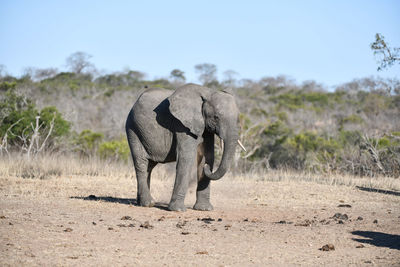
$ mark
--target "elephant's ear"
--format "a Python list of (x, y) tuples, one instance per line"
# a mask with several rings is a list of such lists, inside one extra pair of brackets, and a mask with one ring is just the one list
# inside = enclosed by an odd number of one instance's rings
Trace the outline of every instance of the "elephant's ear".
[(196, 136), (200, 136), (204, 133), (205, 124), (202, 113), (203, 100), (208, 93), (209, 89), (204, 87), (192, 84), (188, 84), (179, 88), (168, 98), (170, 104), (169, 109), (172, 115), (180, 121), (185, 127), (189, 128), (191, 133), (195, 134)]

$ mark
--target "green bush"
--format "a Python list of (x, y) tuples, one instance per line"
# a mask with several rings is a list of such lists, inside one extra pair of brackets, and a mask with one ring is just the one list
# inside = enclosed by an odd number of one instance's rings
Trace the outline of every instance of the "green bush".
[(81, 152), (81, 154), (86, 155), (86, 156), (95, 154), (98, 149), (100, 142), (103, 140), (104, 136), (102, 133), (93, 132), (90, 130), (83, 130), (80, 134), (74, 137), (74, 144), (78, 146), (77, 151)]
[(152, 88), (161, 88), (170, 89), (174, 89), (174, 88), (168, 80), (164, 79), (158, 79), (156, 80), (143, 82), (147, 87)]
[(108, 74), (98, 77), (95, 81), (96, 84), (107, 88), (111, 87), (115, 89), (129, 89), (133, 87), (135, 87), (139, 88), (144, 86), (145, 85), (141, 82), (145, 75), (140, 72), (131, 70), (125, 73), (120, 73)]
[(15, 89), (15, 88), (17, 84), (16, 82), (9, 82), (5, 81), (5, 82), (0, 83), (0, 91), (8, 91), (10, 89)]
[(333, 105), (338, 104), (343, 102), (343, 97), (345, 93), (341, 92), (332, 93), (324, 92), (311, 92), (295, 91), (292, 91), (275, 96), (272, 96), (268, 99), (277, 105), (278, 108), (286, 108), (292, 111), (299, 109), (309, 109), (313, 110), (317, 112), (321, 112), (323, 108), (327, 108)]
[(368, 93), (370, 94), (366, 95), (361, 103), (363, 103), (363, 110), (366, 114), (371, 115), (377, 115), (384, 110), (386, 110), (390, 103), (384, 96), (372, 93)]
[(357, 146), (361, 143), (361, 139), (362, 135), (359, 131), (352, 131), (340, 130), (337, 137), (339, 144), (344, 148), (350, 146)]
[(277, 95), (279, 96), (274, 96), (270, 97), (270, 100), (275, 103), (277, 103), (279, 107), (284, 107), (289, 109), (290, 110), (294, 110), (306, 107), (304, 105), (303, 99), (298, 95), (291, 92), (292, 93), (288, 93)]
[[(311, 152), (315, 157), (315, 159), (324, 161), (333, 156), (339, 150), (340, 146), (336, 139), (329, 138), (325, 138), (314, 133), (310, 132), (306, 132), (295, 135), (294, 137), (289, 138), (286, 144), (294, 149), (297, 156), (299, 157), (300, 161), (305, 161)], [(312, 167), (314, 166), (302, 166), (308, 168)], [(313, 165), (314, 163), (309, 162), (309, 164)]]
[(54, 107), (46, 107), (39, 111), (38, 111), (33, 103), (28, 99), (16, 93), (14, 89), (9, 89), (5, 94), (3, 98), (0, 99), (0, 137), (3, 137), (7, 134), (8, 143), (12, 146), (22, 146), (30, 137), (33, 133), (33, 129), (36, 125), (36, 118), (39, 117), (38, 125), (40, 126), (39, 130), (39, 134), (44, 137), (48, 135), (52, 123), (53, 124), (53, 128), (48, 140), (48, 145), (54, 144), (56, 138), (68, 135), (70, 131), (70, 123), (62, 118), (61, 113)]
[(286, 88), (283, 86), (276, 86), (268, 85), (264, 87), (263, 86), (263, 91), (265, 91), (265, 93), (270, 95), (274, 95), (278, 93), (284, 89)]
[(242, 132), (243, 130), (247, 130), (250, 126), (252, 122), (251, 121), (249, 117), (245, 114), (244, 113), (240, 113), (239, 116), (239, 123), (241, 127)]
[(126, 162), (127, 162), (130, 154), (130, 151), (128, 143), (125, 137), (120, 139), (114, 140), (106, 142), (104, 142), (99, 145), (99, 149), (98, 151), (101, 158), (105, 159), (122, 160)]
[(347, 123), (360, 124), (364, 122), (364, 121), (360, 116), (353, 114), (351, 115), (346, 117), (342, 119), (342, 123), (344, 124)]
[(384, 136), (376, 140), (379, 149), (381, 149), (400, 148), (400, 139), (396, 138), (394, 138), (395, 134), (391, 134), (394, 136)]
[(61, 113), (53, 106), (49, 106), (42, 109), (39, 114), (40, 118), (40, 122), (42, 122), (44, 127), (50, 127), (50, 123), (54, 118), (54, 126), (51, 133), (50, 137), (58, 137), (65, 136), (69, 134), (71, 125), (68, 121), (64, 120)]
[(310, 102), (311, 103), (316, 106), (323, 107), (327, 106), (329, 102), (329, 98), (328, 93), (318, 92), (310, 92), (300, 95), (304, 101)]
[(91, 88), (94, 84), (92, 81), (92, 74), (79, 74), (68, 72), (62, 72), (51, 78), (45, 79), (39, 82), (37, 85), (43, 92), (52, 92), (56, 90), (59, 90), (63, 88), (67, 88), (73, 92), (75, 92), (82, 88)]
[(254, 160), (266, 157), (266, 156), (271, 155), (270, 159), (270, 163), (272, 167), (276, 167), (279, 165), (284, 165), (287, 159), (286, 155), (282, 154), (283, 150), (283, 144), (286, 142), (287, 138), (293, 134), (291, 129), (288, 128), (284, 123), (280, 121), (276, 121), (268, 125), (268, 127), (264, 130), (259, 138), (260, 145), (260, 149), (257, 150), (251, 158)]

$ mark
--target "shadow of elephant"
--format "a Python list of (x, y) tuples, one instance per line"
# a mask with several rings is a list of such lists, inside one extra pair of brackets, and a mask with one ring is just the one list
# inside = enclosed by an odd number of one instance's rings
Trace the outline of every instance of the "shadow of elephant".
[(367, 231), (354, 231), (350, 233), (354, 234), (352, 235), (357, 235), (365, 238), (366, 239), (356, 238), (351, 239), (353, 240), (362, 243), (366, 244), (370, 244), (379, 247), (383, 247), (400, 250), (400, 235), (381, 233), (383, 232)]
[[(90, 201), (101, 201), (106, 202), (123, 204), (128, 205), (140, 206), (138, 203), (136, 198), (122, 198), (107, 196), (100, 196), (90, 195), (86, 197), (78, 196), (73, 196), (69, 198), (72, 199), (78, 199)], [(168, 205), (167, 203), (157, 202), (154, 207), (163, 210), (168, 210)]]

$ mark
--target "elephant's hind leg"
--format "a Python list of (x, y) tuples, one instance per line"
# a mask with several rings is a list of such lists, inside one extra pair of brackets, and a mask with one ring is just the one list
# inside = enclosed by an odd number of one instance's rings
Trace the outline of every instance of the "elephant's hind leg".
[(155, 205), (155, 202), (150, 193), (150, 178), (152, 170), (156, 164), (157, 163), (145, 159), (139, 160), (141, 159), (135, 159), (135, 167), (137, 179), (137, 199), (138, 205), (145, 207), (151, 207)]
[(156, 163), (148, 160), (144, 149), (139, 139), (132, 129), (127, 127), (127, 133), (128, 141), (130, 148), (135, 169), (137, 182), (137, 201), (138, 205), (147, 207), (154, 206), (155, 202), (150, 194), (150, 180), (151, 172), (154, 167)]
[(156, 164), (156, 163), (147, 159), (146, 153), (136, 134), (132, 130), (128, 128), (126, 132), (128, 137), (128, 141), (132, 156), (133, 162), (135, 166), (136, 177), (137, 183), (137, 201), (138, 205), (145, 207), (150, 207), (154, 206), (155, 202), (150, 193), (150, 180), (151, 172)]
[(148, 167), (147, 173), (148, 171), (147, 180), (148, 187), (150, 190), (151, 175), (152, 171), (157, 164), (157, 162), (156, 162), (149, 160)]

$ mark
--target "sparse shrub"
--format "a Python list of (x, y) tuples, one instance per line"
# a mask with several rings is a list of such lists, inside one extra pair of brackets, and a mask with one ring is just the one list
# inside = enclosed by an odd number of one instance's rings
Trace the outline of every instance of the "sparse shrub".
[(330, 100), (332, 94), (324, 92), (313, 92), (291, 91), (286, 93), (275, 96), (270, 97), (269, 99), (280, 107), (286, 108), (293, 111), (297, 109), (311, 109), (320, 112), (321, 108), (325, 108), (329, 105), (330, 101), (338, 100), (332, 96), (332, 100)]
[(352, 131), (340, 130), (338, 134), (337, 139), (344, 149), (345, 148), (349, 146), (357, 146), (360, 144), (362, 135), (359, 131)]
[(278, 86), (268, 85), (264, 87), (263, 86), (263, 90), (264, 90), (266, 94), (273, 95), (274, 95), (280, 92), (286, 88), (283, 86)]
[(368, 172), (362, 175), (365, 175), (373, 176), (377, 173), (393, 176), (397, 177), (400, 176), (400, 140), (395, 136), (392, 135), (388, 136), (379, 136), (374, 138), (372, 137), (364, 136), (362, 142), (360, 146), (361, 151), (365, 154), (367, 163), (364, 169)]
[(80, 73), (80, 74), (68, 72), (61, 72), (55, 76), (47, 79), (41, 80), (38, 84), (42, 91), (47, 92), (53, 93), (55, 91), (61, 91), (67, 89), (72, 92), (75, 93), (80, 90), (84, 88), (91, 88), (93, 85), (92, 79), (93, 79), (92, 75), (87, 73)]
[(285, 148), (290, 151), (294, 151), (294, 156), (293, 160), (298, 163), (297, 168), (315, 171), (321, 171), (325, 172), (332, 169), (334, 167), (330, 165), (331, 161), (336, 157), (340, 149), (340, 145), (335, 139), (331, 138), (323, 137), (311, 132), (305, 132), (296, 135), (293, 137), (289, 138), (285, 144)]
[(348, 123), (360, 124), (364, 122), (364, 121), (360, 116), (353, 114), (348, 116), (344, 118), (343, 118), (342, 122), (343, 124)]
[(288, 120), (288, 116), (286, 112), (275, 112), (274, 114), (280, 121), (285, 122)]
[(259, 108), (252, 108), (250, 112), (251, 115), (259, 116), (263, 116), (268, 117), (268, 113), (263, 109)]
[(386, 109), (386, 108), (390, 103), (390, 102), (386, 100), (384, 96), (378, 94), (372, 93), (368, 93), (365, 97), (362, 103), (363, 103), (363, 111), (368, 115), (377, 115), (382, 111)]
[(290, 161), (291, 157), (283, 147), (283, 145), (286, 141), (288, 137), (292, 135), (292, 131), (282, 122), (278, 120), (278, 121), (271, 123), (265, 128), (260, 137), (260, 149), (255, 152), (251, 159), (255, 160), (258, 158), (263, 158), (268, 157), (270, 162), (266, 163), (273, 168), (277, 168), (282, 166), (286, 166)]
[(339, 118), (337, 124), (338, 122), (338, 126), (339, 132), (345, 129), (347, 127), (345, 126), (354, 125), (360, 125), (364, 124), (364, 120), (358, 115), (354, 114), (352, 114), (348, 116), (343, 118)]

